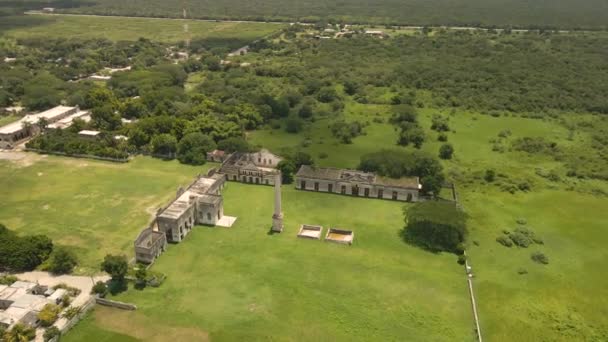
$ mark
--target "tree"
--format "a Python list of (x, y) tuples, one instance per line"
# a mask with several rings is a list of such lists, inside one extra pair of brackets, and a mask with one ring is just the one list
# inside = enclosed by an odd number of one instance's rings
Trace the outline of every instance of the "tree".
[(212, 151), (216, 148), (216, 145), (212, 138), (199, 132), (194, 132), (186, 135), (181, 139), (177, 147), (177, 158), (182, 163), (196, 165), (203, 165), (206, 161), (206, 153)]
[(285, 129), (288, 133), (299, 133), (303, 128), (304, 123), (300, 118), (292, 116), (292, 117), (287, 118), (286, 122)]
[(34, 329), (26, 326), (20, 323), (15, 325), (12, 329), (4, 333), (4, 340), (2, 341), (9, 342), (28, 342), (34, 339), (36, 335), (36, 333)]
[(108, 291), (106, 283), (102, 282), (103, 281), (100, 281), (96, 282), (91, 291), (92, 294), (96, 294), (100, 296), (101, 297), (105, 297)]
[(344, 90), (346, 94), (350, 95), (354, 95), (358, 90), (360, 86), (359, 83), (356, 82), (351, 80), (348, 80), (344, 82)]
[(408, 146), (411, 142), (416, 148), (421, 148), (422, 145), (425, 139), (425, 135), (423, 129), (415, 125), (408, 125), (403, 127), (399, 135), (397, 144), (404, 146)]
[(250, 149), (249, 143), (245, 139), (241, 137), (231, 137), (218, 142), (217, 147), (220, 150), (222, 150), (228, 153), (239, 152), (248, 152)]
[(306, 119), (311, 118), (313, 115), (313, 107), (311, 103), (309, 102), (305, 102), (300, 108), (298, 112), (299, 117)]
[(48, 270), (54, 274), (67, 274), (71, 273), (73, 269), (77, 264), (77, 259), (74, 253), (70, 251), (65, 248), (56, 248), (49, 258)]
[(329, 103), (333, 101), (338, 98), (338, 97), (337, 93), (335, 89), (331, 87), (325, 87), (321, 89), (320, 89), (317, 95), (317, 99), (321, 102), (325, 103)]
[(107, 272), (111, 276), (113, 280), (118, 281), (123, 281), (128, 271), (128, 264), (126, 256), (122, 255), (116, 256), (109, 254), (105, 256), (104, 260), (101, 265), (101, 270)]
[(444, 251), (457, 253), (466, 239), (468, 233), (466, 223), (467, 219), (467, 215), (463, 212), (452, 202), (427, 201), (414, 204), (410, 209), (404, 208), (406, 226), (403, 232), (403, 236), (407, 242), (414, 244), (434, 252)]
[(173, 157), (173, 156), (177, 150), (177, 141), (175, 137), (169, 134), (160, 134), (154, 136), (151, 140), (152, 150), (154, 154), (169, 157)]
[(98, 107), (94, 107), (91, 113), (91, 118), (93, 125), (99, 129), (106, 131), (112, 131), (118, 129), (122, 124), (121, 118), (119, 114), (115, 112), (112, 106), (108, 104)]
[(439, 150), (439, 156), (441, 159), (448, 160), (452, 158), (454, 151), (454, 149), (452, 145), (448, 143), (442, 145)]
[(314, 165), (314, 160), (312, 156), (306, 152), (298, 151), (287, 159), (291, 160), (294, 165), (295, 169), (297, 170), (303, 165)]
[(42, 131), (46, 130), (49, 124), (47, 119), (43, 117), (42, 117), (38, 119), (37, 125), (40, 129)]
[(293, 182), (293, 178), (295, 170), (296, 170), (295, 166), (292, 161), (287, 160), (283, 160), (278, 163), (277, 168), (281, 172), (282, 178), (282, 183), (285, 184), (290, 184)]

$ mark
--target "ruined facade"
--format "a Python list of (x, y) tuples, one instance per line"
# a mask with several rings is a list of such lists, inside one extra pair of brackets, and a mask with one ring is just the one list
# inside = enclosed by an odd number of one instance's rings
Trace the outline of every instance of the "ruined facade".
[(223, 200), (221, 196), (221, 191), (224, 185), (225, 179), (224, 175), (216, 173), (208, 177), (200, 177), (186, 189), (178, 191), (177, 195), (175, 200), (157, 216), (158, 230), (166, 235), (167, 241), (172, 242), (179, 242), (183, 240), (195, 224), (214, 225), (223, 217)]
[(135, 241), (135, 250), (136, 260), (139, 262), (149, 264), (153, 263), (157, 257), (159, 257), (161, 253), (165, 251), (167, 247), (167, 242), (166, 235), (160, 231), (154, 230), (154, 225), (141, 232)]
[(279, 172), (276, 168), (282, 158), (262, 148), (261, 152), (247, 153), (236, 152), (229, 156), (223, 163), (219, 172), (225, 174), (227, 180), (255, 184), (274, 185), (275, 177)]
[(340, 194), (372, 198), (414, 202), (419, 200), (420, 192), (422, 187), (417, 177), (394, 179), (377, 176), (377, 174), (355, 170), (348, 170), (332, 168), (319, 168), (307, 165), (303, 165), (296, 174), (295, 179), (296, 189)]

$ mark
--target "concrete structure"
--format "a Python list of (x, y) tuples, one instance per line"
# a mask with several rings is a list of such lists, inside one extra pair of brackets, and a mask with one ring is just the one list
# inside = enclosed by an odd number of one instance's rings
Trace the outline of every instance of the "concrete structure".
[(272, 230), (274, 232), (279, 232), (279, 233), (283, 231), (283, 215), (281, 203), (281, 173), (277, 173), (275, 176), (274, 186), (275, 200), (274, 212), (272, 217), (273, 221)]
[(83, 118), (86, 117), (90, 117), (90, 112), (88, 111), (83, 111), (79, 110), (73, 114), (55, 122), (56, 123), (49, 124), (48, 127), (50, 129), (64, 129), (70, 127), (75, 119), (80, 119), (84, 121)]
[(306, 165), (302, 165), (295, 177), (296, 189), (340, 194), (371, 198), (388, 199), (403, 201), (414, 202), (419, 200), (419, 194), (422, 187), (417, 177), (394, 179), (377, 176), (376, 174), (354, 170), (349, 170), (330, 168), (318, 168)]
[(167, 242), (166, 235), (159, 231), (154, 230), (153, 227), (149, 227), (141, 232), (135, 241), (135, 248), (136, 260), (143, 263), (150, 264), (154, 262), (156, 258), (160, 256), (160, 254), (166, 250), (167, 246)]
[(214, 174), (209, 177), (200, 177), (185, 190), (179, 189), (175, 200), (157, 216), (157, 221), (159, 230), (166, 235), (167, 242), (181, 242), (192, 229), (195, 224), (214, 225), (223, 217), (223, 200), (221, 196), (221, 190), (223, 189), (225, 180), (224, 176), (220, 174)]
[(354, 238), (354, 232), (350, 230), (341, 229), (337, 228), (330, 228), (327, 233), (325, 239), (326, 241), (339, 243), (344, 244), (352, 245)]
[(82, 130), (78, 132), (78, 135), (81, 137), (91, 139), (96, 139), (101, 133), (100, 131), (86, 130)]
[(18, 281), (9, 286), (0, 285), (0, 327), (7, 329), (11, 328), (15, 325), (20, 323), (28, 326), (35, 327), (39, 325), (38, 314), (46, 304), (55, 303), (52, 299), (47, 298), (42, 294), (48, 289), (33, 282)]
[(45, 120), (47, 124), (52, 124), (62, 119), (79, 112), (79, 107), (74, 107), (59, 106), (37, 114), (27, 115), (17, 121), (4, 126), (0, 128), (0, 148), (13, 148), (26, 139), (39, 133), (40, 129), (37, 124), (42, 120)]
[(320, 239), (322, 234), (323, 228), (322, 226), (318, 226), (302, 224), (301, 226), (297, 236), (302, 238), (315, 239)]
[(230, 181), (238, 181), (248, 183), (257, 184), (274, 185), (276, 177), (279, 172), (276, 168), (282, 158), (264, 149), (254, 153), (245, 153), (237, 152), (230, 155), (224, 162), (219, 171), (226, 175), (226, 179)]

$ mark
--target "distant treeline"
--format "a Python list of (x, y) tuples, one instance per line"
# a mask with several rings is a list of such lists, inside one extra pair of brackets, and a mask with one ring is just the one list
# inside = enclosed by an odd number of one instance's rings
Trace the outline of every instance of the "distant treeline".
[[(190, 0), (183, 3), (189, 17), (203, 19), (317, 22), (321, 20), (350, 23), (371, 23), (385, 25), (419, 25), (482, 26), (486, 27), (499, 26), (546, 28), (584, 28), (589, 29), (606, 28), (608, 24), (608, 2), (601, 0), (586, 0), (584, 5), (574, 0), (545, 1), (505, 0), (463, 0), (455, 2), (448, 0), (294, 0), (225, 0), (203, 1)], [(54, 7), (61, 8), (62, 12), (110, 15), (167, 17), (181, 18), (183, 14), (181, 3), (161, 0), (133, 0), (129, 1), (113, 0), (33, 1), (0, 0), (0, 5), (22, 7), (27, 3), (29, 8)]]

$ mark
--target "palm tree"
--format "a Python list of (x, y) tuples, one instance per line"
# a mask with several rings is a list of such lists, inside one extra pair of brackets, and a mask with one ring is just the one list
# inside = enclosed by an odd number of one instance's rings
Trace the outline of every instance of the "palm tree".
[(17, 324), (9, 331), (5, 332), (4, 337), (5, 342), (28, 342), (34, 339), (36, 335), (35, 330), (29, 327), (27, 327), (21, 324)]

